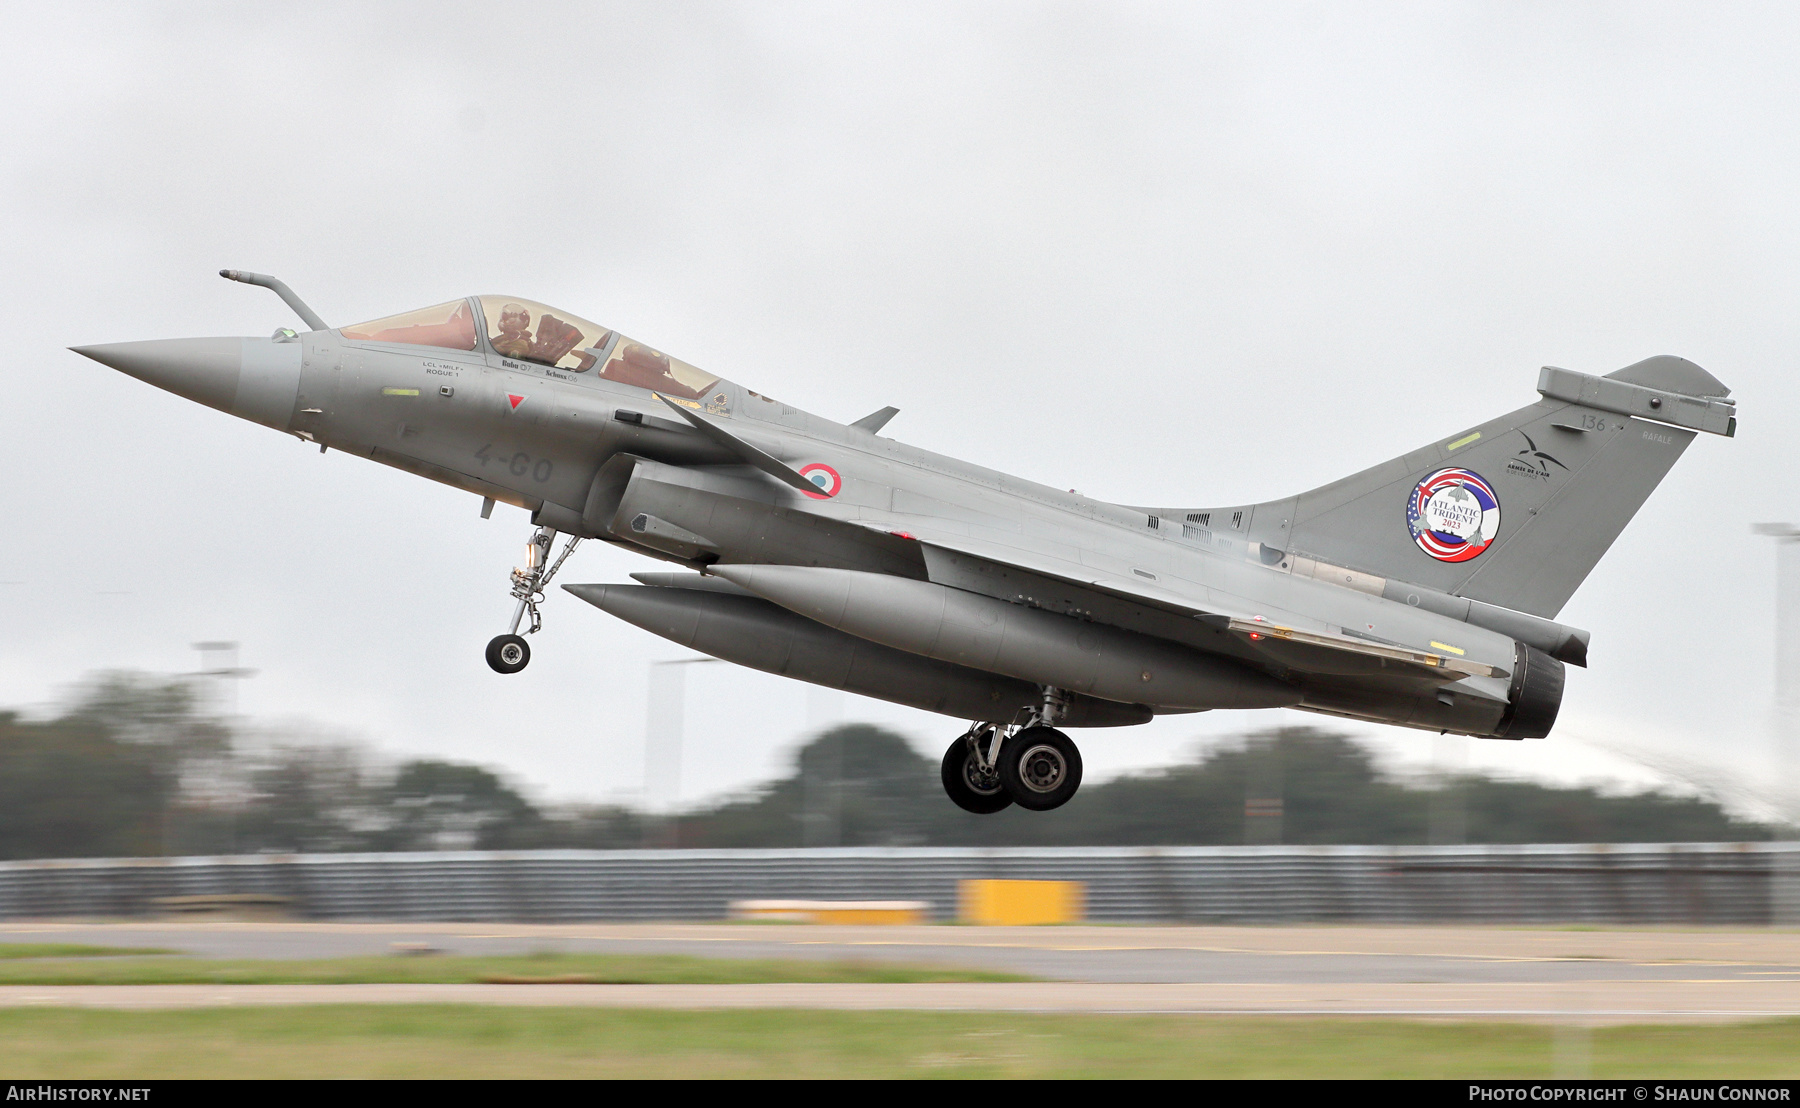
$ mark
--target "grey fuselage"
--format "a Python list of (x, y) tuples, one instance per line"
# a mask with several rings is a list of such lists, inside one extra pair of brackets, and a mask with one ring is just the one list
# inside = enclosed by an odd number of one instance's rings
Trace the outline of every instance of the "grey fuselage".
[[(654, 632), (739, 663), (964, 717), (1008, 720), (1050, 686), (1072, 696), (1071, 726), (1139, 723), (1158, 713), (1282, 706), (1420, 728), (1493, 737), (1541, 737), (1561, 700), (1564, 660), (1584, 665), (1587, 635), (1540, 616), (1409, 584), (1375, 566), (1338, 566), (1293, 549), (1283, 502), (1190, 512), (1108, 504), (906, 445), (858, 426), (834, 422), (717, 378), (689, 398), (494, 352), (485, 333), (473, 351), (349, 339), (335, 329), (263, 338), (168, 340), (81, 348), (82, 353), (156, 385), (333, 450), (362, 456), (529, 511), (539, 526), (628, 548), (691, 571), (638, 576), (646, 585), (569, 586), (579, 595)], [(1384, 507), (1404, 535), (1404, 503)], [(1567, 449), (1603, 447), (1596, 434)], [(624, 339), (610, 334), (598, 364)], [(795, 472), (819, 491), (795, 488)]]

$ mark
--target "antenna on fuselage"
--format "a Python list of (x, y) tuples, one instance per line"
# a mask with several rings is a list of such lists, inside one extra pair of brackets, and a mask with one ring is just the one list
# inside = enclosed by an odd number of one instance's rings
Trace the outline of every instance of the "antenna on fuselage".
[(298, 314), (311, 330), (318, 331), (330, 329), (323, 319), (298, 297), (285, 282), (268, 275), (227, 269), (222, 269), (219, 274), (226, 279), (271, 289)]

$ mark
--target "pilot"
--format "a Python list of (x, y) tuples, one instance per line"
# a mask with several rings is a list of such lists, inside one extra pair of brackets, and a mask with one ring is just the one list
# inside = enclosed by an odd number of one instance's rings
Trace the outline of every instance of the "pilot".
[(490, 338), (495, 351), (504, 357), (524, 358), (530, 355), (533, 345), (530, 329), (530, 313), (521, 305), (514, 303), (505, 305), (502, 309), (499, 321), (500, 336)]

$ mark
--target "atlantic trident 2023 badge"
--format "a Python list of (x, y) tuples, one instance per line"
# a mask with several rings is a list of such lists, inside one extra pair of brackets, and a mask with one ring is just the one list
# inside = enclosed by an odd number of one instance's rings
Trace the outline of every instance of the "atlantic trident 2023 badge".
[(1466, 469), (1448, 468), (1431, 473), (1414, 488), (1408, 504), (1407, 522), (1415, 543), (1431, 557), (1444, 562), (1463, 562), (1477, 557), (1493, 542), (1500, 524), (1500, 507), (1492, 487), (1478, 475)]

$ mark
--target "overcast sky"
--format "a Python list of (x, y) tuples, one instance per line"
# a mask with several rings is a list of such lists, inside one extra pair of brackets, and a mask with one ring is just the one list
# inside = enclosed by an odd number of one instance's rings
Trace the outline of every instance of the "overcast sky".
[[(1741, 436), (1698, 440), (1561, 616), (1593, 632), (1592, 670), (1573, 670), (1558, 729), (1545, 742), (1453, 744), (1402, 729), (1364, 729), (1398, 763), (1450, 758), (1538, 778), (1630, 777), (1633, 759), (1768, 783), (1775, 556), (1752, 522), (1800, 517), (1792, 470), (1800, 266), (1800, 12), (1788, 4), (702, 4), (8, 5), (9, 63), (0, 70), (0, 290), (10, 348), (0, 360), (0, 704), (46, 705), (95, 668), (194, 669), (200, 639), (242, 642), (241, 710), (256, 719), (303, 718), (402, 755), (438, 755), (502, 766), (547, 797), (626, 797), (643, 785), (647, 663), (685, 652), (558, 593), (524, 674), (491, 674), (481, 650), (511, 615), (506, 583), (530, 526), (506, 507), (482, 522), (476, 497), (292, 439), (161, 392), (64, 351), (70, 344), (269, 331), (296, 322), (273, 294), (218, 279), (221, 266), (276, 273), (336, 325), (484, 291), (530, 297), (587, 316), (757, 390), (842, 421), (896, 404), (895, 438), (1102, 499), (1202, 506), (1272, 498), (1315, 486), (1529, 402), (1541, 364), (1601, 374), (1658, 352), (1691, 357), (1730, 385), (1740, 402)], [(773, 775), (807, 727), (834, 718), (890, 723), (935, 757), (958, 723), (718, 664), (691, 671), (681, 797), (689, 801)], [(1090, 775), (1165, 763), (1202, 738), (1315, 716), (1224, 712), (1084, 735)], [(617, 581), (648, 562), (589, 543), (562, 580)]]

